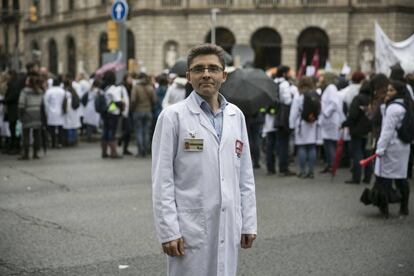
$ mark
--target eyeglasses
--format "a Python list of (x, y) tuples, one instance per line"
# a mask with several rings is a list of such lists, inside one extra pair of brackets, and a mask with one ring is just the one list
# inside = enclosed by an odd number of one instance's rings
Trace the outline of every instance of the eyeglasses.
[(189, 71), (195, 74), (200, 74), (204, 73), (206, 69), (207, 69), (209, 73), (213, 74), (217, 74), (223, 71), (223, 68), (213, 65), (211, 65), (206, 67), (202, 66), (196, 66), (194, 67), (189, 69)]

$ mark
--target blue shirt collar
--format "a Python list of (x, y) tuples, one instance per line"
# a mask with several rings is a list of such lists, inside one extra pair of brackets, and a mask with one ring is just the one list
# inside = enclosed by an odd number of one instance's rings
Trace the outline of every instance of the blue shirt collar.
[[(204, 106), (208, 107), (211, 111), (211, 108), (207, 102), (196, 92), (194, 90), (195, 96), (195, 98), (197, 103), (201, 108)], [(228, 103), (225, 98), (220, 92), (218, 95), (218, 96), (220, 104), (220, 110), (223, 111), (228, 104)]]

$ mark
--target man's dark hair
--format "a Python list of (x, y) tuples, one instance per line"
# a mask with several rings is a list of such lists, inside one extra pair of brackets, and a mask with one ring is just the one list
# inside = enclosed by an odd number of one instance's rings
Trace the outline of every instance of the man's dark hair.
[(276, 77), (279, 78), (284, 77), (285, 73), (286, 74), (290, 71), (290, 67), (285, 65), (280, 65), (277, 70)]
[(60, 85), (62, 82), (62, 76), (60, 75), (58, 75), (54, 77), (53, 80), (53, 86), (60, 86)]
[(194, 47), (190, 50), (187, 59), (187, 68), (189, 69), (192, 62), (197, 56), (206, 55), (215, 55), (218, 57), (221, 64), (224, 69), (225, 65), (225, 52), (222, 47), (221, 47), (217, 45), (206, 43), (207, 44), (202, 44)]
[(404, 77), (405, 73), (403, 69), (400, 64), (399, 65), (398, 63), (391, 67), (390, 80), (394, 80), (402, 82), (404, 82), (406, 81)]
[(116, 81), (116, 76), (114, 71), (110, 70), (111, 71), (106, 71), (103, 76), (102, 81), (102, 88), (104, 89), (109, 86), (114, 85), (115, 85)]
[(39, 66), (39, 64), (35, 62), (28, 62), (26, 65), (26, 69), (27, 73), (28, 73), (32, 72), (35, 67), (38, 66)]

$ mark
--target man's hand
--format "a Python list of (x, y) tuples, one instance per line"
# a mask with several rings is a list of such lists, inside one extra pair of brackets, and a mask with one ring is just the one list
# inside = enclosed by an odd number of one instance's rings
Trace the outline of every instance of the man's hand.
[(163, 251), (166, 254), (172, 257), (179, 256), (183, 256), (184, 254), (184, 243), (183, 238), (179, 238), (179, 239), (163, 243), (162, 245)]
[(251, 248), (252, 246), (253, 241), (256, 239), (256, 234), (242, 234), (241, 237), (241, 248), (248, 249), (246, 248)]

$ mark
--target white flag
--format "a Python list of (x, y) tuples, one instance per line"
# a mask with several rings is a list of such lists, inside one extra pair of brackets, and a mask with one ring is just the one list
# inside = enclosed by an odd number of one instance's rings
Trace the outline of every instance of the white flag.
[(383, 73), (389, 76), (390, 72), (390, 67), (399, 62), (405, 73), (414, 73), (414, 35), (403, 41), (399, 42), (395, 42), (391, 41), (381, 28), (377, 22), (375, 24), (375, 65), (377, 73)]

